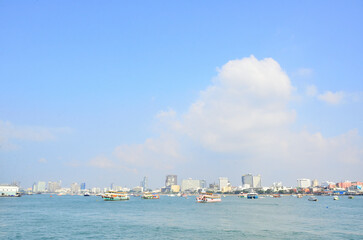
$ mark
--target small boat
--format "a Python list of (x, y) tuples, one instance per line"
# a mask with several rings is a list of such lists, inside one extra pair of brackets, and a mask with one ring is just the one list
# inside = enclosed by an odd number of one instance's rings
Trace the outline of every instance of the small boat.
[(85, 196), (90, 196), (90, 193), (89, 192), (85, 192), (84, 195)]
[(106, 201), (121, 201), (128, 200), (130, 199), (128, 195), (126, 193), (122, 192), (116, 192), (110, 191), (106, 193), (101, 197)]
[(258, 194), (256, 193), (250, 193), (247, 195), (247, 199), (258, 199)]
[(143, 199), (159, 199), (160, 198), (158, 194), (144, 193), (142, 196)]
[(273, 198), (280, 198), (282, 196), (279, 194), (273, 194)]
[(348, 196), (348, 199), (354, 199), (354, 196)]
[(310, 201), (318, 201), (318, 199), (316, 197), (312, 196), (311, 196), (307, 199)]
[(333, 199), (334, 200), (339, 200), (339, 197), (338, 196), (334, 196)]
[(297, 194), (296, 198), (297, 197), (298, 198), (302, 198), (303, 197), (302, 194)]
[(245, 193), (241, 193), (237, 196), (240, 198), (247, 198), (247, 195), (249, 194)]
[(222, 200), (221, 201), (221, 196), (216, 194), (209, 193), (205, 193), (205, 194), (198, 196), (196, 199), (198, 203), (206, 203), (217, 202), (221, 202)]

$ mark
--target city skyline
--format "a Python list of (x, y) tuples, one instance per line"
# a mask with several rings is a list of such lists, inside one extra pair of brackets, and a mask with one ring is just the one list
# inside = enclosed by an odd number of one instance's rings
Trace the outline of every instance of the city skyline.
[(141, 4), (112, 2), (106, 3), (54, 2), (11, 1), (0, 3), (0, 44), (3, 48), (0, 57), (0, 182), (8, 183), (16, 180), (29, 187), (37, 180), (54, 181), (62, 179), (67, 186), (75, 182), (91, 185), (117, 183), (130, 186), (139, 183), (146, 176), (145, 183), (152, 189), (165, 182), (166, 174), (175, 173), (181, 179), (203, 179), (209, 182), (217, 182), (219, 177), (226, 177), (233, 184), (241, 181), (241, 173), (261, 174), (263, 186), (281, 181), (288, 186), (296, 184), (296, 179), (317, 179), (321, 181), (362, 180), (363, 158), (362, 120), (363, 86), (361, 61), (363, 34), (361, 26), (363, 5), (361, 1), (341, 2), (276, 2), (263, 1), (257, 3), (233, 1), (226, 4), (211, 1), (207, 6), (202, 2), (168, 3), (159, 1)]

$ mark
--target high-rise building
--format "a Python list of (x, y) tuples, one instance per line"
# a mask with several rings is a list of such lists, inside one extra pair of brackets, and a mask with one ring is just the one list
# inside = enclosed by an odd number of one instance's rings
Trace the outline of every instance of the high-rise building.
[(144, 176), (143, 180), (140, 185), (141, 185), (141, 188), (142, 186), (144, 190), (148, 189), (148, 177), (146, 176)]
[(309, 179), (297, 179), (298, 187), (301, 188), (307, 188), (311, 187), (311, 180)]
[(46, 190), (46, 182), (40, 181), (38, 183), (34, 183), (32, 188), (32, 192), (36, 193), (41, 192), (45, 192)]
[(48, 182), (48, 192), (54, 193), (57, 190), (61, 188), (61, 181), (57, 182)]
[(177, 175), (168, 175), (166, 176), (165, 187), (171, 187), (173, 185), (177, 185)]
[(219, 177), (219, 190), (223, 191), (222, 190), (229, 186), (229, 181), (227, 177)]
[(80, 188), (81, 190), (85, 190), (86, 188), (86, 183), (81, 183), (81, 187)]
[(181, 189), (181, 191), (196, 191), (202, 188), (201, 184), (201, 180), (196, 180), (189, 178), (190, 179), (186, 179), (182, 180)]
[(317, 179), (314, 179), (312, 182), (312, 187), (316, 187), (319, 186), (319, 183)]
[(80, 187), (78, 183), (72, 183), (71, 186), (71, 192), (74, 194), (78, 194), (80, 191)]
[(261, 176), (259, 175), (254, 176), (251, 174), (246, 174), (242, 176), (242, 185), (247, 185), (251, 188), (260, 188), (262, 187), (261, 180)]

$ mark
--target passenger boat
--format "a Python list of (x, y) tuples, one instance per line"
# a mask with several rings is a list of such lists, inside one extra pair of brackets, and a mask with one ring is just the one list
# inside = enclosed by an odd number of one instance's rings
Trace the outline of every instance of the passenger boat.
[(334, 196), (333, 199), (334, 200), (339, 200), (339, 197), (338, 196)]
[(250, 193), (247, 195), (247, 199), (258, 199), (258, 194), (256, 193)]
[(198, 196), (196, 199), (198, 203), (204, 203), (217, 202), (221, 202), (222, 200), (221, 201), (221, 196), (216, 194), (209, 193), (205, 193), (205, 194)]
[(241, 193), (237, 196), (240, 198), (247, 198), (247, 195), (249, 194), (245, 193)]
[(310, 201), (318, 201), (318, 199), (316, 197), (312, 196), (311, 196), (307, 199)]
[(116, 192), (110, 191), (106, 193), (101, 197), (106, 201), (121, 201), (128, 200), (130, 199), (128, 195), (126, 193), (122, 192)]
[(143, 199), (159, 199), (160, 198), (158, 194), (144, 193), (142, 196)]
[(90, 193), (89, 192), (85, 192), (84, 195), (85, 196), (90, 196)]

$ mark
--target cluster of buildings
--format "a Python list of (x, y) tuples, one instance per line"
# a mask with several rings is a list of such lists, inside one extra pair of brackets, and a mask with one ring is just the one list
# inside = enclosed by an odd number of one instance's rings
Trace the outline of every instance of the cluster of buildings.
[[(189, 193), (206, 192), (227, 193), (254, 192), (270, 194), (271, 193), (301, 193), (324, 194), (363, 194), (363, 182), (356, 181), (356, 182), (347, 181), (335, 183), (327, 181), (320, 183), (315, 178), (314, 180), (303, 178), (297, 180), (297, 187), (286, 187), (280, 182), (273, 183), (270, 187), (262, 187), (261, 175), (245, 174), (241, 176), (241, 186), (233, 186), (227, 177), (219, 177), (217, 182), (207, 185), (206, 180), (192, 179), (193, 178), (182, 179), (180, 184), (178, 184), (178, 175), (167, 175), (165, 181), (164, 187), (155, 190), (149, 189), (148, 176), (144, 176), (140, 184), (132, 189), (111, 184), (109, 188), (86, 188), (86, 183), (72, 183), (69, 188), (64, 188), (61, 181), (50, 182), (39, 181), (29, 188), (22, 191), (26, 193), (52, 193), (62, 195), (80, 195), (86, 193), (97, 195), (111, 190), (118, 191), (139, 193), (146, 192), (156, 192), (168, 194), (171, 193)], [(15, 196), (21, 191), (16, 184), (0, 184), (0, 196)]]

